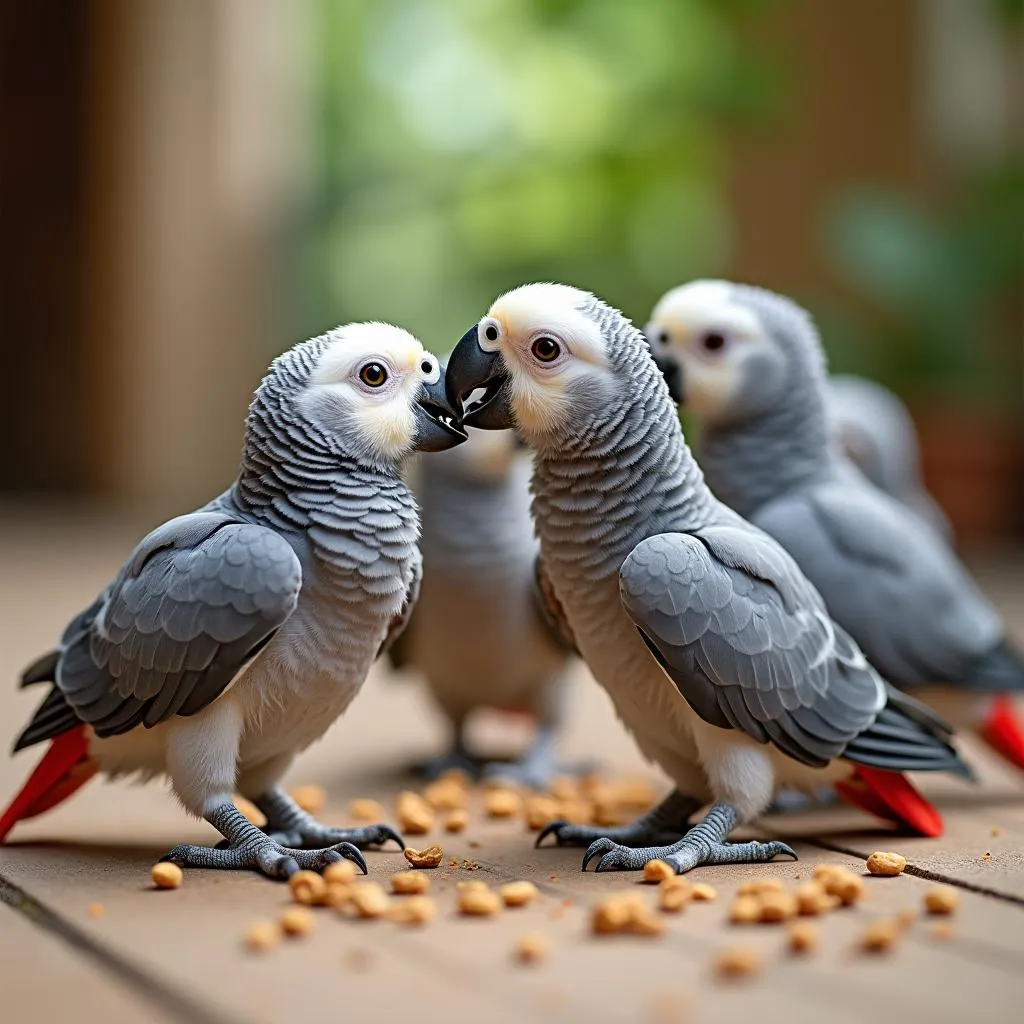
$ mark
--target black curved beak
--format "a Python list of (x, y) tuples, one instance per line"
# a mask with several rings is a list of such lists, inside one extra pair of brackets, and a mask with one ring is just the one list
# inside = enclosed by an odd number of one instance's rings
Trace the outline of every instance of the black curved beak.
[(673, 355), (660, 350), (645, 333), (644, 337), (654, 362), (666, 381), (671, 398), (678, 406), (684, 402), (684, 393), (682, 367)]
[[(468, 426), (492, 430), (513, 428), (515, 424), (510, 405), (509, 380), (502, 358), (498, 352), (485, 352), (478, 343), (478, 328), (475, 324), (459, 341), (450, 357), (445, 375), (448, 400), (453, 407), (463, 410), (463, 422)], [(467, 404), (470, 395), (483, 388), (483, 396)]]
[(415, 411), (416, 433), (412, 450), (424, 452), (437, 452), (447, 450), (467, 440), (467, 435), (462, 425), (462, 418), (457, 406), (451, 405), (447, 397), (446, 380), (446, 371), (443, 367), (438, 381), (432, 384), (423, 384)]

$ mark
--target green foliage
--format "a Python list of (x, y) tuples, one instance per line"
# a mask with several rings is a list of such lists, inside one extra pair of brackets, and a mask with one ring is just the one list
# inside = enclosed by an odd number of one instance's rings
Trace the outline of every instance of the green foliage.
[(303, 315), (311, 331), (342, 320), (383, 316), (400, 322), (443, 353), (497, 293), (526, 280), (553, 279), (584, 284), (628, 311), (646, 310), (664, 289), (688, 277), (722, 271), (729, 253), (730, 225), (723, 192), (722, 128), (732, 121), (756, 116), (772, 98), (769, 70), (739, 39), (738, 21), (765, 6), (763, 0), (411, 0), (369, 4), (359, 0), (319, 0), (317, 23), (319, 118), (318, 190), (300, 234), (306, 239), (302, 269)]

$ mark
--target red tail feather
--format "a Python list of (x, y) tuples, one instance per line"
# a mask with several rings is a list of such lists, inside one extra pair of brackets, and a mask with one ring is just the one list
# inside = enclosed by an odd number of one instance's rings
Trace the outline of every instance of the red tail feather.
[(994, 697), (987, 719), (984, 724), (978, 731), (979, 736), (994, 750), (1019, 769), (1024, 770), (1024, 728), (1015, 710), (1012, 700), (1005, 693)]
[(0, 818), (0, 842), (4, 841), (11, 829), (18, 821), (38, 815), (67, 799), (97, 771), (97, 765), (89, 757), (85, 725), (56, 737), (22, 788)]
[(858, 765), (850, 780), (836, 784), (836, 789), (843, 798), (871, 814), (897, 823), (923, 836), (937, 838), (944, 833), (944, 824), (940, 814), (906, 778), (901, 774)]

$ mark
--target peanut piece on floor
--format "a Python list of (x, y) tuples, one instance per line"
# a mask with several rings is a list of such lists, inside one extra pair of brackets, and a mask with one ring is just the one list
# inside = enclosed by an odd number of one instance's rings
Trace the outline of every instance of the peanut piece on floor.
[(691, 892), (693, 900), (699, 902), (714, 902), (717, 898), (717, 892), (711, 885), (704, 883), (697, 883), (692, 886)]
[(438, 845), (419, 850), (409, 847), (405, 848), (403, 852), (406, 859), (414, 868), (436, 868), (441, 862), (444, 855), (442, 847)]
[(902, 933), (899, 923), (891, 917), (874, 921), (868, 925), (861, 937), (861, 945), (864, 950), (869, 952), (880, 953), (888, 952), (896, 945)]
[(484, 807), (486, 815), (491, 818), (507, 818), (512, 817), (519, 813), (522, 807), (522, 799), (516, 791), (508, 788), (494, 788), (487, 791), (484, 798)]
[(426, 834), (433, 828), (434, 820), (434, 812), (432, 807), (417, 793), (410, 791), (404, 791), (397, 797), (396, 812), (402, 831), (409, 834), (418, 835)]
[(350, 883), (332, 883), (327, 886), (327, 890), (322, 901), (323, 906), (339, 911), (343, 911), (349, 906), (354, 886)]
[(450, 833), (458, 833), (463, 831), (467, 826), (469, 822), (469, 816), (468, 811), (462, 808), (458, 808), (450, 811), (446, 817), (444, 823), (445, 830)]
[(676, 875), (661, 882), (658, 890), (659, 906), (662, 911), (673, 913), (680, 912), (692, 898), (692, 886), (681, 876)]
[(311, 814), (318, 814), (324, 807), (326, 803), (326, 794), (324, 789), (317, 785), (302, 785), (293, 788), (289, 791), (289, 795), (301, 809)]
[(355, 880), (357, 873), (356, 866), (349, 860), (340, 860), (328, 864), (324, 869), (322, 875), (323, 880), (329, 885), (342, 884), (349, 884)]
[(467, 916), (474, 916), (489, 917), (500, 913), (502, 906), (502, 902), (498, 895), (487, 888), (466, 887), (459, 891), (457, 905), (460, 913)]
[(509, 907), (516, 907), (526, 905), (537, 897), (538, 891), (535, 885), (531, 882), (523, 880), (504, 884), (499, 889), (499, 894), (505, 905)]
[(790, 919), (796, 916), (798, 908), (796, 898), (791, 894), (784, 891), (768, 891), (761, 894), (760, 899), (760, 921), (766, 923), (779, 923)]
[(243, 797), (239, 796), (234, 799), (235, 806), (239, 811), (250, 823), (260, 827), (266, 824), (266, 819), (262, 812), (250, 801)]
[(359, 822), (379, 822), (385, 817), (385, 811), (383, 807), (378, 801), (371, 799), (356, 799), (351, 801), (348, 807), (348, 813), (350, 817)]
[(286, 909), (280, 916), (280, 925), (283, 932), (290, 937), (303, 937), (313, 930), (315, 923), (314, 914), (305, 906), (293, 906)]
[(381, 885), (375, 882), (364, 882), (351, 887), (350, 900), (358, 915), (363, 918), (372, 919), (381, 917), (387, 913), (391, 905), (389, 898)]
[(844, 869), (838, 869), (827, 875), (822, 879), (826, 893), (839, 899), (842, 904), (851, 905), (857, 902), (863, 894), (863, 883), (862, 878)]
[(814, 925), (803, 921), (798, 921), (789, 925), (787, 932), (787, 940), (790, 951), (795, 954), (806, 954), (814, 952), (819, 944), (819, 934)]
[(89, 916), (93, 918), (100, 918), (106, 915), (106, 908), (100, 901), (89, 904), (88, 911)]
[(244, 945), (252, 952), (264, 952), (276, 945), (280, 937), (280, 929), (274, 922), (267, 920), (254, 921), (248, 926), (243, 938)]
[(780, 892), (784, 891), (784, 886), (780, 880), (773, 878), (763, 878), (745, 882), (741, 884), (737, 891), (737, 895), (742, 896), (756, 896), (771, 892)]
[(927, 911), (934, 915), (950, 915), (957, 909), (959, 902), (959, 895), (954, 887), (947, 885), (937, 885), (928, 889), (924, 896), (924, 904)]
[(755, 950), (742, 947), (735, 947), (719, 953), (714, 962), (714, 970), (720, 977), (728, 979), (740, 979), (752, 976), (760, 972), (762, 965), (761, 957)]
[(839, 902), (837, 897), (829, 896), (820, 882), (809, 882), (797, 888), (794, 895), (796, 900), (798, 914), (805, 916), (816, 916), (825, 912), (830, 909)]
[(391, 912), (390, 918), (398, 923), (410, 925), (423, 925), (432, 922), (436, 916), (436, 906), (431, 898), (421, 895), (413, 895), (408, 899), (400, 901)]
[(756, 896), (737, 896), (730, 905), (728, 913), (729, 921), (734, 924), (752, 924), (759, 921), (761, 917), (761, 900)]
[(175, 889), (181, 886), (183, 879), (183, 871), (178, 865), (168, 862), (160, 862), (153, 865), (151, 872), (151, 878), (154, 885), (157, 889)]
[(643, 877), (645, 882), (656, 883), (660, 883), (671, 878), (676, 876), (676, 872), (669, 864), (662, 860), (651, 860), (646, 863), (643, 870)]
[(459, 784), (451, 780), (438, 779), (426, 786), (423, 792), (423, 796), (428, 804), (436, 810), (452, 810), (465, 808), (467, 800), (467, 790)]
[(293, 899), (296, 903), (304, 905), (322, 905), (327, 893), (328, 883), (320, 874), (309, 870), (301, 870), (292, 875), (287, 882)]
[(531, 933), (521, 937), (516, 944), (514, 952), (515, 957), (519, 962), (527, 964), (537, 964), (546, 958), (550, 949), (550, 943), (546, 936), (541, 933)]
[(391, 879), (392, 891), (397, 894), (422, 894), (428, 890), (430, 882), (429, 877), (421, 871), (401, 871), (392, 875)]
[(559, 802), (551, 797), (543, 795), (534, 795), (527, 798), (524, 803), (525, 817), (527, 828), (534, 831), (538, 830), (559, 817), (560, 807)]
[(903, 872), (907, 863), (906, 858), (895, 852), (876, 851), (869, 856), (866, 863), (867, 870), (871, 875), (882, 876), (897, 876)]

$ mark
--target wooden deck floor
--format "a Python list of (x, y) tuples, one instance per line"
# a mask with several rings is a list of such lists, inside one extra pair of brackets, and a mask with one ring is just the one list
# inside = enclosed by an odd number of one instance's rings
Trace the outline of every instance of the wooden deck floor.
[[(185, 840), (209, 841), (211, 829), (185, 819), (160, 784), (144, 788), (93, 782), (63, 808), (21, 827), (0, 851), (0, 1018), (6, 1022), (271, 1021), (528, 1021), (788, 1021), (1011, 1021), (1024, 1003), (1024, 785), (983, 751), (976, 756), (985, 780), (979, 788), (951, 780), (925, 780), (947, 817), (948, 835), (939, 841), (897, 839), (852, 809), (838, 808), (808, 815), (767, 818), (759, 833), (787, 836), (801, 861), (731, 869), (699, 869), (690, 877), (716, 886), (719, 898), (671, 917), (662, 938), (595, 938), (588, 933), (588, 907), (600, 895), (637, 886), (636, 875), (581, 874), (578, 850), (536, 850), (522, 823), (489, 822), (474, 808), (472, 825), (462, 836), (440, 836), (448, 856), (478, 862), (479, 869), (441, 867), (432, 877), (440, 911), (437, 922), (419, 931), (388, 922), (356, 922), (320, 912), (315, 933), (258, 958), (244, 952), (239, 939), (250, 920), (278, 914), (288, 901), (287, 890), (249, 874), (191, 873), (177, 892), (151, 891), (148, 868), (169, 846)], [(14, 690), (16, 672), (51, 642), (60, 625), (104, 584), (135, 537), (112, 526), (4, 522), (0, 539), (4, 642), (0, 648), (0, 740), (6, 745), (30, 713), (37, 696)], [(320, 783), (330, 796), (325, 820), (341, 822), (349, 799), (371, 795), (387, 805), (409, 781), (400, 768), (440, 743), (440, 725), (415, 683), (396, 681), (381, 672), (329, 736), (298, 763), (292, 781)], [(874, 849), (894, 849), (906, 854), (911, 868), (897, 879), (867, 879), (863, 902), (820, 921), (821, 949), (808, 960), (787, 956), (781, 930), (765, 926), (739, 929), (725, 922), (728, 899), (742, 881), (759, 876), (806, 880), (816, 862), (840, 862), (859, 872)], [(610, 772), (649, 773), (610, 712), (606, 698), (581, 670), (565, 754), (600, 757)], [(958, 887), (961, 903), (948, 938), (934, 936), (930, 920), (914, 924), (892, 955), (870, 957), (856, 951), (858, 937), (870, 920), (920, 906), (923, 891), (938, 879)], [(466, 878), (535, 880), (543, 899), (489, 921), (460, 918), (454, 913), (455, 883)], [(1018, 638), (1024, 634), (1024, 574), (1019, 563), (1002, 561), (982, 572), (982, 580), (1004, 609)], [(708, 967), (717, 951), (737, 944), (756, 948), (765, 958), (761, 976), (745, 984), (722, 984)], [(515, 940), (527, 931), (543, 931), (552, 947), (543, 965), (524, 969), (510, 958)], [(34, 762), (31, 756), (0, 760), (0, 800), (8, 797)], [(405, 863), (394, 850), (368, 854), (371, 874), (385, 880)], [(88, 908), (99, 901), (106, 913), (92, 918)]]

